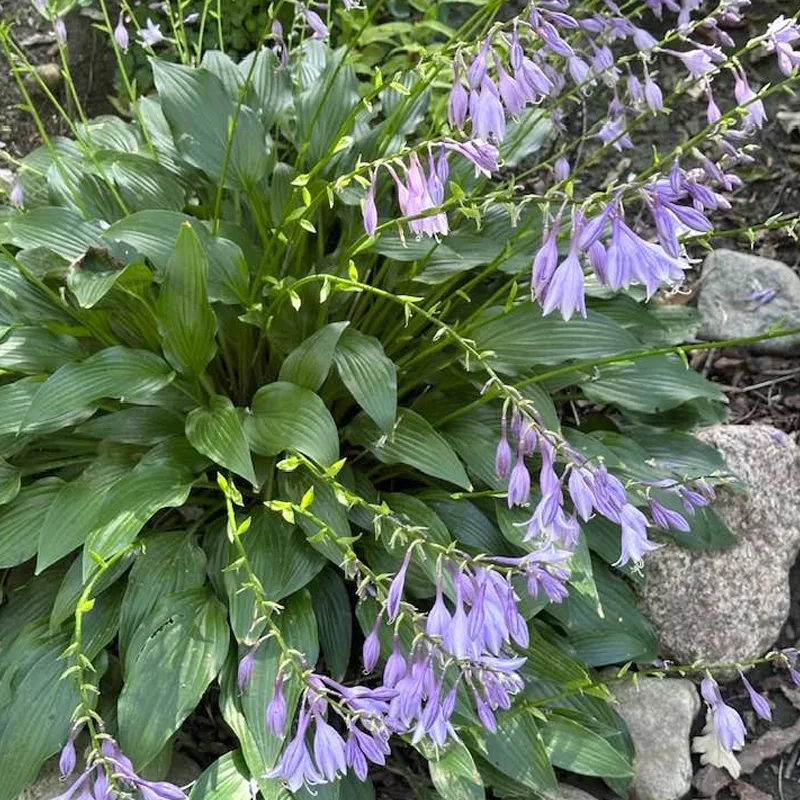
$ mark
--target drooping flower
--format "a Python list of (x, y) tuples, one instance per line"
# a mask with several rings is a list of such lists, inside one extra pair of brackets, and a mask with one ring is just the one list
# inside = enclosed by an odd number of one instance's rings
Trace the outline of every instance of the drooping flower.
[(530, 497), (530, 475), (524, 461), (523, 455), (519, 451), (516, 462), (511, 472), (508, 487), (508, 497), (507, 499), (509, 508), (516, 506), (526, 505), (529, 501)]
[(365, 196), (362, 202), (362, 217), (364, 229), (368, 236), (374, 236), (377, 228), (378, 215), (374, 197), (376, 174), (373, 170), (370, 183), (367, 188)]
[(114, 39), (117, 44), (123, 51), (127, 51), (130, 43), (127, 29), (124, 22), (124, 13), (120, 11), (118, 22), (113, 33)]
[(758, 717), (767, 721), (771, 721), (772, 715), (768, 700), (763, 694), (757, 692), (743, 673), (740, 670), (739, 674), (748, 693), (751, 704)]
[(54, 31), (56, 39), (61, 45), (66, 44), (67, 40), (67, 29), (64, 20), (61, 16), (57, 16), (54, 22)]
[(495, 473), (499, 479), (505, 478), (509, 471), (511, 462), (512, 454), (507, 435), (507, 425), (506, 416), (504, 412), (501, 421), (501, 435), (496, 449), (495, 458)]
[(583, 269), (578, 258), (578, 241), (577, 236), (573, 236), (567, 258), (557, 267), (550, 280), (544, 293), (542, 304), (542, 313), (546, 316), (558, 307), (564, 320), (568, 321), (576, 311), (586, 318)]
[[(387, 619), (389, 623), (393, 623), (399, 613), (400, 607), (406, 576), (410, 563), (413, 548), (409, 547), (405, 555), (400, 568), (393, 579), (390, 585), (386, 606)], [(377, 637), (377, 624), (376, 622), (375, 633)]]
[(284, 677), (283, 673), (279, 671), (275, 680), (272, 697), (266, 709), (266, 721), (268, 730), (277, 736), (282, 736), (285, 728), (287, 709), (284, 694)]
[(653, 542), (648, 539), (646, 529), (650, 525), (643, 513), (627, 502), (620, 511), (621, 535), (621, 556), (613, 566), (620, 566), (631, 564), (635, 567), (641, 565), (644, 554), (659, 549), (662, 545)]
[(74, 740), (77, 733), (73, 727), (70, 731), (67, 741), (61, 752), (59, 760), (59, 771), (62, 779), (66, 779), (74, 771), (77, 761), (77, 755)]
[(255, 658), (256, 648), (251, 648), (239, 662), (237, 673), (237, 685), (240, 692), (244, 691), (252, 673)]
[(22, 185), (19, 181), (15, 181), (9, 193), (9, 201), (16, 207), (21, 209), (24, 205), (24, 197)]
[(307, 23), (312, 31), (312, 39), (323, 41), (327, 40), (329, 36), (329, 30), (327, 26), (320, 16), (314, 10), (303, 7), (303, 13)]
[(663, 530), (673, 529), (686, 532), (690, 531), (691, 527), (681, 514), (672, 510), (655, 500), (651, 499), (649, 503), (649, 510), (654, 523)]

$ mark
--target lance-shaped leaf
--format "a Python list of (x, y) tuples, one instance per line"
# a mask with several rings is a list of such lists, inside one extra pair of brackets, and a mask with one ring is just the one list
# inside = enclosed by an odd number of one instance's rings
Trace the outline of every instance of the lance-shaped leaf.
[(422, 417), (412, 410), (403, 408), (399, 414), (398, 422), (388, 434), (384, 434), (371, 419), (361, 413), (346, 430), (350, 441), (369, 450), (379, 461), (389, 464), (402, 463), (413, 467), (424, 473), (444, 480), (466, 489), (471, 489), (471, 483), (457, 455), (445, 439)]
[(229, 644), (229, 634), (223, 607), (207, 589), (193, 589), (186, 592), (165, 596), (138, 629), (129, 646), (125, 674), (125, 683), (118, 701), (119, 736), (122, 749), (139, 769), (152, 761), (200, 700), (208, 685), (216, 676), (224, 663)]
[(251, 800), (251, 795), (247, 769), (239, 750), (225, 754), (207, 768), (196, 782), (189, 796), (189, 800)]
[(12, 503), (3, 507), (0, 513), (0, 568), (10, 567), (21, 563), (32, 557), (36, 552), (38, 544), (39, 528), (48, 507), (65, 484), (57, 478), (45, 478), (21, 490)]
[(215, 337), (217, 328), (216, 318), (209, 302), (207, 290), (208, 259), (190, 224), (184, 223), (181, 227), (172, 257), (165, 271), (157, 305), (158, 328), (162, 339), (165, 356), (175, 369), (184, 374), (199, 377), (216, 353)]
[(338, 322), (324, 326), (306, 339), (290, 353), (282, 365), (279, 376), (279, 380), (290, 382), (316, 392), (327, 378), (338, 342), (349, 322)]
[(198, 408), (190, 412), (186, 420), (186, 437), (195, 449), (219, 465), (243, 477), (255, 486), (257, 481), (248, 444), (240, 417), (230, 400), (225, 396), (216, 395), (211, 400), (209, 408)]
[(343, 332), (334, 356), (334, 360), (341, 379), (353, 397), (382, 431), (388, 431), (395, 422), (397, 407), (397, 385), (396, 366), (385, 354), (379, 340), (373, 337), (367, 336), (351, 328)]
[(287, 450), (297, 451), (326, 466), (337, 460), (339, 452), (338, 432), (334, 420), (320, 397), (313, 392), (290, 383), (280, 381), (261, 387), (254, 396), (252, 403), (252, 414), (246, 419), (245, 428), (252, 451), (262, 455), (273, 456)]
[(62, 418), (69, 413), (92, 408), (100, 399), (109, 398), (132, 400), (149, 397), (172, 381), (174, 373), (160, 357), (150, 352), (122, 347), (112, 347), (101, 351), (82, 362), (65, 364), (43, 383), (33, 397), (20, 425), (21, 432), (33, 431), (46, 423)]

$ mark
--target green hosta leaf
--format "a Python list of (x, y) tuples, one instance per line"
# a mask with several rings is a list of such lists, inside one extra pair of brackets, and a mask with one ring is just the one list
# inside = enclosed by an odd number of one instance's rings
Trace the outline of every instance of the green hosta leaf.
[[(216, 180), (226, 173), (225, 185), (245, 190), (254, 185), (264, 176), (268, 163), (267, 139), (262, 125), (251, 109), (242, 105), (237, 114), (236, 105), (217, 76), (203, 68), (192, 68), (152, 58), (153, 74), (162, 109), (173, 131), (177, 148), (187, 161)], [(228, 144), (232, 130), (232, 143)]]
[(597, 403), (606, 403), (631, 411), (654, 414), (669, 410), (696, 398), (706, 398), (723, 402), (724, 396), (720, 390), (676, 357), (656, 356), (638, 360), (634, 363), (602, 367), (598, 378), (582, 384), (581, 389), (589, 399)]
[[(36, 777), (44, 761), (59, 750), (66, 740), (72, 713), (79, 701), (75, 680), (59, 680), (66, 663), (58, 658), (69, 643), (69, 636), (65, 634), (50, 636), (45, 622), (35, 627), (30, 629), (24, 660), (18, 660), (16, 674), (11, 677), (13, 688), (6, 706), (0, 700), (0, 752), (2, 756), (2, 780), (0, 784), (0, 800), (14, 800)], [(4, 694), (0, 686), (0, 697)]]
[(7, 576), (4, 592), (5, 601), (0, 614), (0, 660), (5, 651), (9, 648), (17, 635), (27, 624), (37, 620), (47, 620), (49, 616), (62, 581), (67, 570), (67, 565), (63, 563), (53, 567), (41, 575), (35, 576), (28, 570), (19, 567)]
[(217, 328), (216, 318), (209, 302), (207, 290), (208, 261), (198, 239), (191, 226), (187, 222), (182, 227), (177, 239), (173, 256), (165, 272), (157, 304), (158, 328), (163, 341), (165, 357), (177, 371), (195, 377), (201, 375), (216, 353), (215, 337)]
[(612, 320), (590, 311), (586, 319), (576, 318), (566, 321), (554, 315), (543, 317), (538, 305), (527, 302), (515, 306), (509, 313), (503, 313), (499, 308), (487, 313), (487, 321), (479, 325), (471, 334), (480, 350), (490, 350), (495, 354), (491, 361), (499, 368), (513, 372), (536, 364), (551, 365), (577, 360), (600, 358), (618, 353), (639, 350), (640, 346), (634, 336)]
[(131, 543), (154, 514), (163, 507), (178, 507), (187, 501), (194, 477), (185, 470), (166, 464), (154, 464), (143, 461), (123, 480), (117, 483), (106, 495), (98, 508), (94, 527), (87, 537), (84, 549), (84, 576), (88, 576), (95, 566), (92, 553), (108, 558)]
[(101, 351), (82, 362), (66, 364), (46, 380), (36, 392), (22, 421), (21, 428), (23, 432), (34, 431), (39, 426), (63, 418), (66, 414), (81, 411), (92, 407), (103, 398), (128, 399), (149, 397), (172, 381), (174, 374), (163, 360), (153, 353), (121, 347), (113, 347)]
[(114, 153), (108, 154), (113, 161), (110, 173), (119, 187), (122, 196), (131, 212), (135, 212), (147, 209), (160, 209), (180, 211), (184, 206), (184, 191), (180, 184), (173, 178), (169, 171), (152, 159), (139, 155)]
[(533, 717), (529, 713), (508, 714), (498, 720), (496, 733), (481, 730), (470, 733), (469, 743), (476, 752), (502, 773), (528, 788), (538, 792), (553, 792), (558, 785), (551, 765), (543, 738)]
[(282, 365), (279, 375), (279, 380), (295, 384), (315, 392), (321, 387), (328, 375), (337, 345), (349, 322), (340, 322), (326, 325), (315, 332), (292, 351)]
[(364, 414), (360, 414), (347, 429), (348, 438), (354, 443), (369, 450), (383, 463), (404, 463), (425, 473), (470, 490), (471, 485), (464, 468), (453, 450), (447, 442), (425, 419), (409, 409), (400, 409), (397, 423), (389, 434), (383, 434), (376, 424)]
[(569, 640), (575, 651), (586, 664), (593, 666), (621, 663), (631, 660), (650, 661), (658, 655), (658, 637), (652, 626), (642, 615), (638, 608), (635, 597), (626, 583), (612, 573), (606, 565), (593, 560), (593, 574), (604, 616), (598, 616), (596, 603), (590, 598), (573, 591), (561, 605), (549, 605), (548, 613), (555, 617), (569, 633)]
[(0, 508), (0, 568), (15, 566), (34, 556), (37, 550), (40, 526), (49, 506), (54, 500), (64, 485), (63, 481), (56, 478), (45, 478), (21, 490), (14, 500), (9, 504)]
[(497, 477), (495, 470), (495, 455), (500, 433), (500, 422), (496, 414), (479, 413), (466, 415), (443, 426), (442, 432), (467, 466), (470, 473), (491, 489), (502, 491), (506, 491), (506, 481)]
[(205, 227), (196, 219), (180, 212), (161, 210), (149, 210), (131, 214), (110, 227), (103, 235), (107, 240), (122, 242), (131, 246), (154, 263), (161, 273), (165, 270), (173, 254), (179, 233), (186, 222), (192, 225), (208, 256), (208, 294), (210, 300), (229, 304), (247, 302), (248, 290), (248, 268), (240, 248), (232, 242), (226, 239), (211, 237)]
[(78, 213), (67, 208), (53, 207), (41, 207), (13, 217), (9, 223), (13, 245), (24, 248), (45, 247), (70, 260), (78, 259), (89, 247), (102, 247), (101, 231), (85, 221)]
[(698, 478), (711, 475), (715, 473), (728, 474), (728, 468), (719, 450), (687, 433), (676, 431), (664, 431), (642, 426), (637, 426), (626, 433), (644, 448), (657, 467), (675, 472), (686, 478)]
[(461, 742), (453, 742), (437, 759), (431, 754), (426, 754), (431, 779), (436, 789), (443, 800), (482, 800), (486, 796), (481, 776), (467, 747)]
[(304, 388), (285, 382), (275, 382), (262, 387), (254, 395), (252, 403), (252, 414), (246, 418), (245, 429), (252, 450), (260, 455), (273, 456), (287, 450), (300, 452), (327, 467), (339, 458), (338, 432), (334, 420), (318, 395)]
[(129, 576), (121, 607), (119, 643), (121, 662), (126, 663), (128, 646), (135, 633), (149, 616), (161, 598), (167, 595), (201, 587), (206, 579), (206, 555), (189, 534), (181, 532), (155, 534), (144, 540), (144, 550), (137, 558)]
[(184, 417), (179, 413), (163, 407), (154, 406), (150, 407), (129, 408), (95, 417), (77, 428), (76, 432), (82, 435), (120, 443), (142, 445), (152, 445), (168, 438), (181, 435), (186, 427)]
[(186, 420), (186, 437), (195, 449), (219, 465), (243, 477), (255, 486), (257, 482), (250, 453), (241, 418), (228, 398), (220, 395), (216, 395), (210, 399), (210, 408), (198, 408), (190, 412)]
[(37, 574), (82, 544), (94, 526), (101, 503), (108, 490), (129, 473), (132, 467), (125, 454), (116, 454), (112, 452), (108, 455), (102, 455), (89, 466), (80, 477), (62, 486), (51, 502), (41, 521), (38, 543)]
[(632, 763), (604, 738), (590, 729), (567, 717), (556, 713), (542, 727), (541, 732), (552, 762), (556, 766), (575, 773), (606, 778), (624, 778), (633, 776)]
[(385, 355), (380, 341), (373, 337), (367, 336), (352, 328), (344, 331), (334, 355), (334, 360), (341, 379), (353, 397), (381, 430), (388, 431), (394, 425), (397, 409), (397, 377), (395, 364)]
[(352, 643), (352, 612), (346, 586), (338, 571), (328, 568), (320, 573), (309, 585), (314, 611), (318, 626), (320, 644), (326, 667), (326, 673), (336, 680), (343, 680), (349, 663)]
[(125, 682), (118, 701), (118, 717), (120, 746), (137, 767), (141, 768), (156, 757), (168, 740), (198, 703), (209, 684), (222, 668), (229, 647), (229, 635), (223, 606), (205, 589), (194, 589), (164, 597), (142, 623), (130, 643), (125, 673)]
[(141, 276), (148, 282), (151, 278), (149, 270), (142, 262), (135, 262), (127, 266), (110, 255), (107, 250), (93, 247), (71, 264), (66, 277), (67, 286), (75, 296), (82, 308), (90, 308), (99, 302), (112, 288), (117, 281), (126, 273)]
[(4, 505), (10, 503), (19, 493), (21, 486), (21, 473), (20, 469), (6, 462), (4, 459), (0, 458), (0, 505)]
[(445, 524), (454, 538), (466, 545), (473, 547), (484, 553), (501, 553), (505, 551), (506, 545), (502, 535), (492, 521), (474, 504), (467, 500), (449, 500), (433, 501), (429, 504)]
[[(339, 135), (341, 126), (346, 122), (351, 112), (360, 102), (358, 84), (353, 67), (348, 63), (338, 63), (345, 58), (343, 52), (333, 53), (323, 42), (307, 39), (303, 47), (302, 63), (311, 61), (321, 63), (323, 67), (319, 74), (313, 77), (308, 73), (300, 79), (300, 89), (295, 96), (298, 150), (304, 144), (308, 144), (307, 160), (313, 164), (320, 160)], [(351, 131), (342, 131), (345, 135)]]
[[(243, 543), (252, 567), (262, 586), (266, 600), (278, 602), (306, 586), (321, 571), (325, 564), (324, 558), (308, 545), (303, 534), (299, 529), (284, 522), (280, 516), (263, 508), (253, 511), (251, 527), (244, 536)], [(232, 568), (225, 573), (224, 582), (228, 592), (231, 623), (235, 634), (239, 640), (253, 645), (264, 626), (263, 620), (257, 627), (252, 624), (259, 615), (252, 590), (241, 591), (242, 584), (246, 579), (245, 571)], [(235, 553), (230, 553), (231, 562), (238, 558)]]
[(5, 335), (0, 343), (0, 369), (27, 374), (52, 373), (66, 363), (83, 359), (86, 354), (78, 341), (72, 337), (53, 333), (42, 327), (19, 327), (11, 330)]
[(250, 800), (251, 796), (248, 773), (240, 752), (234, 751), (225, 754), (207, 768), (197, 780), (189, 796), (189, 800)]

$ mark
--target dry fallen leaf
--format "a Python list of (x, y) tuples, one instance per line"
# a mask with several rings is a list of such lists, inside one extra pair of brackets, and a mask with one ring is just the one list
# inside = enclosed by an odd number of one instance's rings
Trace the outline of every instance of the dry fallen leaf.
[(711, 715), (709, 714), (703, 733), (692, 740), (692, 751), (700, 755), (701, 764), (705, 765), (709, 764), (718, 767), (726, 769), (733, 778), (738, 778), (741, 772), (741, 767), (736, 757), (733, 753), (722, 748), (714, 731)]

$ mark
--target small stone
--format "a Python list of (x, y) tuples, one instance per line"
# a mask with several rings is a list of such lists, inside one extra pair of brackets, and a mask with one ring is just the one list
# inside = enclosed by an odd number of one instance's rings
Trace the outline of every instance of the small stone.
[(198, 764), (192, 759), (181, 753), (175, 753), (172, 758), (170, 768), (166, 780), (179, 787), (185, 787), (197, 780), (203, 771)]
[(614, 684), (610, 687), (618, 702), (618, 712), (626, 722), (635, 748), (634, 775), (629, 789), (631, 800), (678, 800), (691, 789), (692, 767), (690, 748), (690, 733), (693, 721), (700, 708), (698, 692), (693, 682), (682, 679), (663, 679), (645, 677), (633, 682)]
[(740, 477), (748, 489), (744, 494), (721, 488), (712, 506), (740, 542), (733, 548), (721, 551), (694, 551), (669, 545), (649, 555), (646, 563), (647, 581), (641, 592), (644, 612), (658, 629), (663, 655), (685, 664), (701, 661), (707, 664), (741, 661), (761, 656), (775, 643), (790, 611), (789, 571), (800, 548), (800, 450), (785, 434), (768, 425), (718, 425), (697, 431), (698, 438), (719, 448), (732, 472)]
[[(703, 266), (698, 303), (701, 325), (701, 337), (713, 340), (722, 340), (759, 335), (777, 326), (784, 328), (800, 328), (800, 277), (790, 268), (781, 262), (747, 253), (721, 249), (709, 254)], [(800, 334), (763, 341), (747, 347), (753, 351), (774, 354), (800, 354)]]
[(62, 75), (60, 66), (55, 63), (45, 63), (35, 66), (35, 75), (30, 74), (25, 76), (25, 82), (32, 91), (37, 92), (43, 91), (41, 84), (42, 83), (51, 91), (59, 87), (62, 80)]

